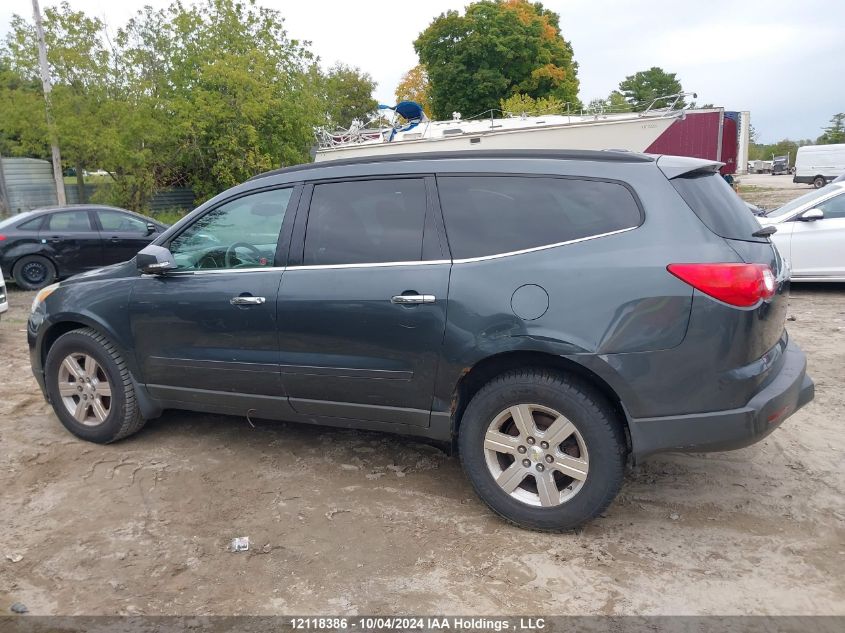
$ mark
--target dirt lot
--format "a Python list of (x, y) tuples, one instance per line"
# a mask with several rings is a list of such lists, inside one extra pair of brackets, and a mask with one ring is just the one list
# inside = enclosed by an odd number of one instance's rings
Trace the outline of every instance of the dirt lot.
[(749, 201), (762, 207), (768, 209), (777, 207), (799, 196), (814, 190), (813, 185), (797, 184), (792, 182), (793, 175), (750, 174), (736, 177), (736, 181), (739, 186), (740, 194)]
[[(462, 614), (845, 614), (845, 441), (845, 286), (794, 286), (788, 328), (809, 355), (809, 369), (817, 384), (817, 399), (761, 444), (732, 453), (660, 456), (629, 472), (620, 496), (605, 515), (577, 533), (550, 536), (509, 527), (491, 514), (474, 496), (456, 461), (431, 446), (387, 435), (259, 421), (253, 429), (244, 419), (170, 412), (132, 438), (110, 446), (88, 445), (68, 435), (45, 404), (30, 373), (24, 330), (31, 293), (10, 291), (11, 309), (0, 324), (3, 364), (0, 397), (0, 500), (3, 531), (0, 540), (0, 612), (19, 600), (35, 614), (351, 614), (404, 612)], [(249, 535), (254, 548), (245, 554), (225, 551), (229, 539)]]

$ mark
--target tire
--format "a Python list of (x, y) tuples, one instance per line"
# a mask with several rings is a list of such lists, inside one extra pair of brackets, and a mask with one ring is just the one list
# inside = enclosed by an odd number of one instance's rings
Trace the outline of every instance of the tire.
[(821, 176), (816, 176), (813, 181), (813, 184), (814, 188), (819, 189), (823, 187), (827, 184), (825, 178)]
[(57, 277), (57, 273), (55, 265), (48, 258), (38, 255), (29, 255), (21, 258), (16, 262), (13, 268), (12, 275), (18, 287), (27, 290), (38, 290), (53, 283)]
[(138, 406), (132, 380), (124, 361), (112, 343), (93, 329), (87, 328), (68, 332), (57, 339), (48, 352), (45, 367), (45, 379), (48, 397), (59, 420), (71, 433), (84, 440), (104, 444), (124, 438), (140, 430), (145, 423)]
[[(544, 370), (526, 369), (506, 373), (492, 380), (473, 397), (463, 416), (459, 431), (459, 450), (463, 467), (477, 494), (495, 512), (511, 523), (530, 529), (559, 532), (576, 528), (603, 512), (618, 493), (622, 483), (627, 455), (626, 441), (621, 421), (609, 403), (589, 385), (571, 377)], [(516, 415), (532, 424), (536, 437), (519, 433)], [(577, 479), (565, 474), (561, 469), (573, 465), (572, 475), (579, 471)], [(517, 479), (516, 489), (509, 491), (497, 482), (497, 477), (509, 489)], [(543, 477), (544, 485), (542, 495), (537, 476)], [(507, 448), (504, 452), (490, 450), (490, 446)], [(548, 424), (557, 418), (557, 427)], [(562, 443), (554, 439), (566, 436)], [(487, 435), (497, 430), (501, 435)]]

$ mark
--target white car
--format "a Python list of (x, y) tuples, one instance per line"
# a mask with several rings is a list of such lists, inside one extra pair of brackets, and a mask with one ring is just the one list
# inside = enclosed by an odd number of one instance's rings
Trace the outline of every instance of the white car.
[(772, 237), (780, 252), (791, 264), (791, 281), (845, 281), (845, 182), (837, 182), (806, 194), (776, 209), (770, 211), (758, 219), (763, 226), (774, 226), (778, 230)]
[(0, 316), (8, 310), (8, 304), (5, 283), (3, 276), (2, 270), (0, 268)]

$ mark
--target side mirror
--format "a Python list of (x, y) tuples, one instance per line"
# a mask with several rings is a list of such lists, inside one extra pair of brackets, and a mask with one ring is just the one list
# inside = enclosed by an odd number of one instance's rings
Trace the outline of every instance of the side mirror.
[(824, 219), (824, 213), (822, 209), (816, 208), (811, 208), (800, 215), (799, 218), (802, 221), (814, 221)]
[(148, 236), (157, 232), (157, 228), (155, 224), (154, 224), (150, 222), (146, 224), (147, 234)]
[(143, 249), (137, 254), (135, 259), (137, 268), (141, 273), (146, 274), (161, 275), (178, 267), (171, 252), (166, 248), (154, 245), (149, 245)]

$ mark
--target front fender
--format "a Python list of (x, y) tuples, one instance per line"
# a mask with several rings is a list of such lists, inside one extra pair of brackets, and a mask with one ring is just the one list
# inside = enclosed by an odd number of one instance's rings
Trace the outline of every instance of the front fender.
[(28, 328), (30, 343), (33, 348), (33, 361), (38, 360), (42, 367), (50, 344), (72, 324), (89, 327), (103, 334), (117, 347), (133, 376), (140, 379), (136, 355), (132, 343), (128, 309), (133, 279), (97, 279), (82, 283), (61, 285), (30, 316)]

